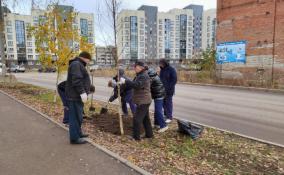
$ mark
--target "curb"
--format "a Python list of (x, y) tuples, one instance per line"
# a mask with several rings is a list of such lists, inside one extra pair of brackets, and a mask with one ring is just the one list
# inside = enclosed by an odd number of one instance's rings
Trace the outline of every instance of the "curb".
[[(150, 175), (152, 174), (143, 169), (137, 166), (125, 159), (121, 157), (117, 154), (105, 148), (104, 147), (97, 144), (90, 139), (88, 139), (90, 138), (86, 139), (89, 143), (101, 151), (105, 153), (111, 157), (117, 160), (135, 171), (143, 175)], [(42, 113), (34, 108), (30, 106), (29, 106), (21, 101), (12, 96), (1, 90), (0, 89), (0, 93), (4, 94), (5, 95), (11, 99), (22, 105), (23, 105), (29, 109), (37, 113), (43, 117), (47, 119), (60, 127), (65, 130), (68, 131), (68, 128), (64, 125), (60, 123), (48, 116)]]
[(275, 89), (259, 88), (253, 87), (237, 86), (221, 85), (210, 84), (194, 83), (182, 82), (178, 82), (178, 84), (185, 85), (201, 86), (214, 87), (224, 88), (231, 89), (246, 90), (251, 91), (266, 92), (273, 93), (284, 94), (284, 90), (279, 89)]

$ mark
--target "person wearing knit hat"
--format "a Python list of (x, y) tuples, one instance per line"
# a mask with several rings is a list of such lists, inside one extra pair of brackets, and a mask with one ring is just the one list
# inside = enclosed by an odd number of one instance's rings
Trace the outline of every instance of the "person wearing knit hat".
[(90, 94), (91, 81), (88, 73), (86, 69), (86, 65), (91, 61), (91, 55), (87, 52), (84, 51), (79, 54), (79, 56), (69, 62), (69, 66), (67, 75), (66, 88), (65, 93), (67, 98), (68, 104), (69, 127), (70, 143), (73, 144), (83, 144), (88, 142), (82, 138), (89, 136), (87, 134), (83, 134), (81, 128), (83, 117), (83, 109), (84, 103), (86, 103), (88, 99), (88, 94)]

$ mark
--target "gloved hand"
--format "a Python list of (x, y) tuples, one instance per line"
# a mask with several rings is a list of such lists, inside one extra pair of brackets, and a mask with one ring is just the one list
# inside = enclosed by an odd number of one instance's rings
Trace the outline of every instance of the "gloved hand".
[(108, 82), (108, 87), (110, 87), (115, 88), (117, 84), (115, 80), (113, 80), (113, 79)]
[(96, 86), (92, 85), (90, 87), (90, 93), (95, 93), (95, 87)]
[(121, 77), (119, 83), (120, 84), (125, 84), (126, 80), (125, 78)]
[(80, 95), (81, 97), (82, 102), (85, 103), (88, 101), (88, 97), (86, 93), (84, 93)]

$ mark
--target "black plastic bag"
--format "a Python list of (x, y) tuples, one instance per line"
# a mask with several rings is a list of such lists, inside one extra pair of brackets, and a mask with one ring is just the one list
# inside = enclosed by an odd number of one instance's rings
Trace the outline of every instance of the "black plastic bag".
[(179, 120), (177, 121), (178, 125), (178, 131), (181, 133), (188, 135), (193, 139), (195, 139), (199, 138), (201, 134), (204, 129), (204, 127), (196, 124), (194, 124), (190, 122)]

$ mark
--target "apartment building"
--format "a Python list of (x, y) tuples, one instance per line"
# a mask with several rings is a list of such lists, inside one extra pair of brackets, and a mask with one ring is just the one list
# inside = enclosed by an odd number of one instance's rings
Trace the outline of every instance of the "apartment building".
[[(134, 61), (138, 59), (155, 60), (162, 58), (165, 58), (173, 60), (188, 59), (192, 57), (193, 47), (193, 11), (188, 9), (174, 9), (167, 12), (158, 12), (156, 16), (155, 13), (149, 14), (150, 9), (156, 9), (155, 7), (147, 6), (143, 6), (136, 10), (124, 10), (119, 14), (118, 41), (118, 54), (119, 60), (123, 60), (127, 62)], [(149, 15), (154, 18), (149, 19)], [(154, 20), (157, 15), (157, 20)]]
[[(5, 28), (6, 54), (6, 59), (8, 64), (25, 64), (30, 66), (34, 66), (39, 65), (39, 56), (36, 52), (35, 39), (27, 35), (29, 26), (39, 25), (45, 17), (44, 15), (48, 11), (37, 9), (31, 9), (31, 15), (23, 15), (9, 12), (4, 14)], [(78, 15), (74, 21), (74, 25), (78, 28), (81, 36), (88, 37), (88, 43), (94, 43), (94, 15), (85, 13), (78, 13)], [(59, 8), (66, 10), (72, 11), (74, 10), (72, 6), (64, 6), (60, 5)]]
[(124, 62), (129, 63), (129, 61), (134, 61), (140, 59), (145, 59), (145, 13), (144, 11), (134, 10), (124, 10), (120, 12), (118, 19), (118, 34), (117, 38), (118, 42), (118, 57), (121, 62)]
[(203, 6), (201, 5), (197, 5), (191, 4), (187, 6), (183, 9), (191, 9), (193, 12), (194, 19), (193, 22), (194, 31), (193, 32), (193, 50), (194, 50), (193, 54), (199, 54), (201, 52), (202, 42), (202, 30), (203, 12)]
[(158, 34), (157, 41), (158, 45), (157, 48), (158, 58), (164, 58), (169, 59), (174, 61), (178, 61), (181, 59), (191, 59), (193, 52), (193, 19), (194, 19), (192, 10), (184, 9), (174, 9), (167, 12), (159, 12), (157, 22), (158, 20)]
[(203, 15), (202, 30), (202, 50), (204, 51), (208, 49), (215, 48), (216, 44), (216, 36), (217, 22), (216, 13), (216, 9), (210, 9), (205, 11), (204, 11)]

